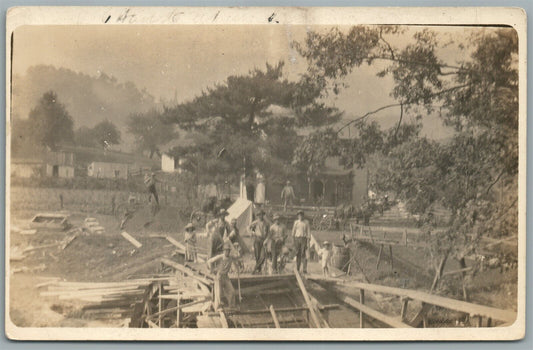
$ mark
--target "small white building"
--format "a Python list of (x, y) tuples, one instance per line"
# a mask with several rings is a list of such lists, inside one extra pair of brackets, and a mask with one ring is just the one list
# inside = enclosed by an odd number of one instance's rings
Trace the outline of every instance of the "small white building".
[(182, 168), (179, 166), (183, 164), (183, 160), (178, 158), (175, 158), (165, 153), (164, 153), (161, 158), (161, 168), (163, 172), (171, 173), (172, 172), (176, 172), (180, 174), (182, 173)]
[(46, 175), (50, 177), (71, 178), (75, 177), (74, 176), (74, 168), (73, 166), (65, 165), (55, 165), (47, 164), (46, 167)]
[(122, 179), (127, 179), (128, 175), (129, 165), (124, 163), (100, 162), (92, 162), (88, 167), (88, 176), (91, 177), (99, 178)]

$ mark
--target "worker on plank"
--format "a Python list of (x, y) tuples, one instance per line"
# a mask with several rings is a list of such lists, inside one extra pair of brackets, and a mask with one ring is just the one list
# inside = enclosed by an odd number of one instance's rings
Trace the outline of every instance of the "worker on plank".
[(210, 221), (206, 224), (206, 229), (209, 234), (208, 258), (215, 257), (223, 252), (223, 237), (228, 234), (230, 230), (229, 226), (225, 219), (228, 214), (225, 209), (220, 209), (219, 213), (217, 218)]
[(275, 214), (273, 218), (274, 223), (270, 226), (269, 233), (270, 233), (269, 238), (270, 251), (272, 262), (272, 269), (273, 273), (281, 273), (278, 269), (278, 260), (281, 254), (281, 252), (287, 236), (285, 226), (280, 223), (280, 218), (279, 214)]
[(285, 213), (287, 210), (287, 204), (288, 206), (288, 203), (291, 208), (293, 204), (293, 201), (295, 198), (294, 190), (292, 186), (290, 181), (287, 181), (285, 186), (284, 187), (281, 192), (281, 199), (283, 203)]
[(222, 297), (226, 298), (229, 308), (235, 308), (235, 290), (228, 275), (233, 264), (237, 269), (239, 258), (233, 246), (230, 242), (225, 242), (223, 248), (223, 253), (211, 258), (207, 262), (208, 266), (211, 270), (214, 264), (216, 264), (215, 292), (214, 309), (218, 311), (222, 302)]
[(194, 226), (192, 223), (188, 223), (185, 227), (185, 231), (184, 240), (186, 244), (186, 261), (193, 262), (197, 263), (197, 251), (196, 246), (197, 240)]
[(266, 256), (265, 248), (266, 240), (269, 234), (269, 230), (268, 223), (264, 220), (265, 213), (262, 209), (257, 214), (258, 219), (252, 222), (248, 228), (252, 236), (253, 240), (253, 246), (256, 263), (253, 273), (261, 273), (262, 269)]
[(292, 231), (292, 235), (294, 239), (295, 248), (296, 252), (296, 261), (297, 269), (299, 272), (303, 262), (303, 273), (307, 273), (307, 267), (305, 262), (306, 258), (306, 252), (309, 248), (310, 236), (310, 229), (309, 222), (305, 218), (304, 212), (300, 209), (297, 213), (297, 219), (294, 223)]
[(151, 198), (153, 197), (155, 201), (156, 205), (154, 210), (156, 213), (159, 209), (160, 204), (156, 188), (156, 182), (161, 182), (155, 178), (155, 174), (156, 173), (152, 172), (150, 173), (146, 173), (144, 179), (144, 183), (148, 191), (149, 195), (149, 202), (151, 202)]

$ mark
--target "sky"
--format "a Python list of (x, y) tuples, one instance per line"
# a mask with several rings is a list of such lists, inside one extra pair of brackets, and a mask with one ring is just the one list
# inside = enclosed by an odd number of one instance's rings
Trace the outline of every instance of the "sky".
[[(294, 41), (302, 41), (309, 30), (327, 30), (327, 28), (281, 25), (190, 25), (112, 26), (95, 25), (91, 26), (23, 26), (16, 29), (14, 36), (13, 74), (24, 75), (28, 67), (43, 64), (66, 68), (93, 76), (104, 73), (115, 78), (120, 82), (132, 81), (140, 89), (144, 89), (157, 99), (170, 100), (176, 98), (179, 103), (192, 99), (206, 88), (222, 82), (230, 75), (243, 74), (254, 68), (264, 68), (266, 62), (273, 64), (281, 60), (285, 61), (285, 73), (290, 80), (295, 80), (307, 69), (307, 62), (289, 45)], [(377, 61), (372, 66), (362, 65), (344, 80), (349, 85), (337, 96), (328, 98), (328, 102), (344, 112), (344, 118), (348, 120), (385, 105), (397, 102), (389, 96), (393, 83), (390, 77), (380, 78), (375, 75), (386, 63)], [(443, 126), (436, 115), (425, 118), (423, 134), (436, 139), (449, 137), (451, 131)], [(390, 127), (397, 122), (400, 108), (391, 108), (372, 116), (384, 127)], [(472, 33), (473, 29), (458, 27), (436, 28), (449, 37), (462, 42)], [(440, 52), (452, 65), (463, 58), (453, 44)], [(413, 29), (408, 29), (405, 34), (394, 39), (393, 45), (401, 46), (412, 40)]]

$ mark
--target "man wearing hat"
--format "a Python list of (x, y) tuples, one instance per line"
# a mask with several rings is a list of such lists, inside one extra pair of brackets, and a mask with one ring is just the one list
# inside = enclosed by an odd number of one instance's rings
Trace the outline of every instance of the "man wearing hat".
[(210, 221), (206, 224), (206, 229), (209, 234), (208, 258), (215, 257), (223, 252), (223, 237), (229, 233), (230, 229), (228, 224), (225, 220), (225, 218), (228, 214), (225, 209), (220, 209), (217, 218)]
[(295, 198), (294, 190), (292, 186), (290, 181), (287, 181), (285, 186), (282, 190), (281, 195), (281, 199), (284, 205), (284, 209), (285, 213), (287, 209), (287, 204), (289, 204), (291, 208), (293, 204), (293, 201)]
[(186, 257), (185, 255), (186, 261), (198, 262), (197, 261), (197, 255), (196, 244), (197, 240), (196, 237), (195, 228), (193, 224), (192, 223), (188, 223), (185, 227), (185, 231), (184, 240), (186, 244)]
[(223, 253), (209, 259), (207, 263), (210, 270), (213, 270), (213, 265), (216, 265), (215, 294), (214, 309), (218, 310), (221, 303), (222, 296), (226, 298), (230, 308), (235, 308), (235, 290), (228, 275), (233, 264), (238, 268), (238, 258), (232, 255), (232, 251), (234, 251), (233, 245), (229, 241), (224, 243), (223, 248)]
[(273, 218), (274, 223), (271, 225), (269, 230), (270, 234), (270, 246), (272, 262), (272, 271), (275, 273), (279, 273), (282, 272), (278, 270), (278, 259), (280, 256), (283, 245), (286, 239), (286, 234), (285, 227), (280, 222), (280, 218), (279, 214), (275, 214)]
[(262, 269), (266, 254), (264, 245), (269, 234), (268, 225), (264, 218), (265, 212), (261, 209), (257, 214), (257, 219), (251, 223), (248, 229), (252, 236), (254, 253), (256, 264), (254, 269), (254, 273), (260, 273)]
[[(297, 259), (296, 260), (297, 270), (300, 271), (300, 267), (306, 258), (306, 251), (309, 247), (310, 235), (310, 231), (309, 222), (304, 219), (304, 212), (300, 209), (297, 214), (297, 219), (294, 223), (292, 231), (292, 234), (294, 238), (296, 254)], [(306, 264), (303, 264), (303, 273), (307, 273), (306, 268)]]

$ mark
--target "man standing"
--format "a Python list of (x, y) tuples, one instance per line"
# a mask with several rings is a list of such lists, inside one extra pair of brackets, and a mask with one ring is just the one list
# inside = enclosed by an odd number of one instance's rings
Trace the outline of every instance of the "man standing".
[(212, 270), (215, 263), (217, 268), (215, 283), (215, 297), (214, 306), (215, 310), (218, 310), (221, 303), (222, 295), (227, 299), (228, 305), (231, 309), (235, 307), (235, 290), (228, 275), (231, 269), (233, 263), (237, 268), (238, 256), (232, 256), (231, 252), (233, 249), (231, 242), (225, 242), (223, 249), (223, 253), (209, 259), (207, 262), (209, 269)]
[(287, 204), (289, 204), (291, 208), (293, 204), (293, 201), (295, 198), (294, 190), (292, 186), (290, 181), (287, 181), (285, 186), (282, 190), (281, 195), (281, 199), (283, 203), (284, 207), (284, 211), (286, 212), (287, 208)]
[(185, 236), (184, 234), (185, 239), (184, 240), (186, 244), (186, 253), (185, 255), (186, 261), (191, 261), (195, 263), (197, 262), (197, 251), (196, 246), (197, 240), (194, 226), (192, 223), (188, 223), (185, 227)]
[[(306, 250), (308, 249), (310, 237), (310, 230), (308, 221), (304, 219), (304, 213), (301, 209), (297, 214), (297, 219), (294, 223), (292, 234), (294, 238), (296, 253), (297, 253), (296, 258), (297, 270), (300, 271), (300, 267), (302, 263), (306, 258)], [(303, 273), (307, 273), (306, 268), (306, 264), (303, 264)]]
[(222, 253), (223, 249), (223, 237), (228, 234), (230, 230), (229, 226), (225, 220), (225, 218), (228, 214), (225, 209), (221, 209), (218, 214), (217, 218), (210, 221), (206, 224), (206, 230), (209, 234), (208, 258), (214, 257)]
[(149, 200), (151, 203), (151, 197), (153, 196), (155, 200), (157, 208), (159, 207), (159, 201), (157, 192), (156, 187), (156, 182), (159, 180), (156, 180), (154, 171), (150, 173), (146, 173), (145, 175), (144, 182), (150, 195)]
[(279, 273), (278, 266), (278, 259), (280, 256), (286, 237), (285, 227), (280, 223), (280, 216), (276, 213), (273, 218), (274, 224), (269, 228), (270, 234), (271, 253), (272, 263), (272, 271), (275, 273)]
[(265, 249), (264, 247), (265, 241), (268, 236), (268, 226), (264, 218), (265, 213), (262, 209), (257, 213), (258, 219), (252, 222), (248, 228), (251, 233), (253, 240), (254, 253), (256, 261), (256, 264), (254, 269), (254, 273), (260, 273), (262, 269), (263, 264), (265, 260)]

